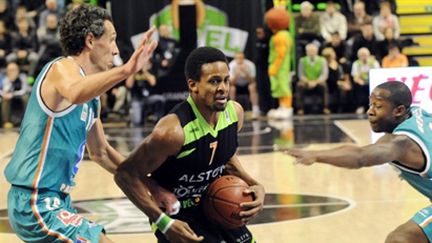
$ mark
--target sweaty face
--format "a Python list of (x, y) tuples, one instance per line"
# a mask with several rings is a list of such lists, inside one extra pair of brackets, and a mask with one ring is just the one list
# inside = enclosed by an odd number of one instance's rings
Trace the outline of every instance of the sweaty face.
[(393, 104), (386, 98), (389, 97), (389, 90), (378, 89), (374, 89), (370, 97), (370, 104), (369, 108), (367, 112), (369, 122), (371, 127), (374, 132), (386, 132), (391, 133), (397, 124), (397, 122), (393, 112), (395, 108)]
[(105, 31), (103, 35), (99, 38), (94, 40), (93, 46), (94, 45), (91, 56), (91, 60), (95, 65), (96, 69), (99, 71), (105, 71), (113, 67), (113, 57), (119, 53), (119, 51), (116, 42), (116, 32), (113, 25), (110, 21), (105, 21), (104, 24)]
[(219, 61), (217, 62), (209, 63), (202, 65), (201, 70), (201, 77), (198, 83), (196, 81), (197, 101), (202, 104), (198, 104), (209, 109), (214, 112), (223, 111), (225, 108), (228, 100), (229, 84), (229, 71), (228, 66), (225, 62)]

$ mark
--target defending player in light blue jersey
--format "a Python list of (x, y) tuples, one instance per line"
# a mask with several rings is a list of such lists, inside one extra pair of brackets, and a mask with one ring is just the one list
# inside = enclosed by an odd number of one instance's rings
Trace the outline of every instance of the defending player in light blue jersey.
[(107, 11), (101, 8), (88, 5), (83, 5), (68, 13), (60, 23), (60, 38), (65, 55), (47, 64), (36, 79), (21, 127), (19, 138), (11, 160), (5, 170), (5, 176), (12, 186), (8, 194), (8, 212), (11, 226), (24, 242), (111, 242), (103, 233), (103, 227), (83, 218), (72, 208), (69, 192), (75, 184), (74, 180), (86, 146), (91, 159), (113, 174), (124, 157), (108, 144), (104, 135), (102, 124), (99, 118), (100, 103), (98, 97), (115, 85), (143, 68), (156, 46), (155, 42), (149, 40), (155, 29), (153, 28), (147, 32), (142, 43), (135, 51), (125, 65), (113, 68), (113, 58), (119, 51), (116, 42), (116, 32), (110, 16)]
[[(411, 93), (407, 86), (401, 82), (391, 81), (377, 86), (373, 91), (370, 97), (370, 106), (367, 113), (370, 124), (373, 131), (386, 133), (376, 143), (361, 147), (353, 145), (348, 145), (326, 150), (307, 151), (298, 149), (287, 149), (287, 153), (296, 158), (295, 163), (310, 165), (316, 162), (324, 163), (347, 168), (358, 168), (383, 164), (387, 162), (401, 170), (400, 176), (418, 191), (432, 200), (432, 171), (431, 164), (432, 142), (432, 116), (420, 108), (411, 106), (412, 98)], [(428, 206), (418, 212), (407, 222), (401, 225), (387, 236), (386, 243), (405, 242), (427, 243), (432, 241), (432, 206)]]

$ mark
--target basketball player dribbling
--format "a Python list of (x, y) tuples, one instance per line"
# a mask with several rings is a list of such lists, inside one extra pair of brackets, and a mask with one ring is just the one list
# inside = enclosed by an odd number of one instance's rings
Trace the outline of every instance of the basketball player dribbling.
[(61, 57), (48, 63), (36, 79), (22, 124), (18, 141), (11, 160), (5, 170), (5, 176), (12, 186), (8, 194), (8, 213), (11, 226), (22, 241), (30, 242), (111, 242), (104, 234), (103, 227), (82, 217), (72, 208), (69, 193), (74, 184), (79, 164), (83, 157), (86, 144), (91, 158), (112, 174), (125, 158), (109, 145), (104, 135), (102, 124), (99, 118), (100, 102), (98, 97), (119, 82), (143, 68), (156, 46), (156, 42), (148, 41), (155, 29), (152, 29), (145, 34), (144, 40), (124, 66), (112, 68), (113, 56), (119, 53), (116, 43), (116, 32), (108, 12), (102, 8), (83, 5), (68, 13), (60, 24), (60, 38), (66, 57)]
[[(227, 59), (220, 50), (209, 47), (200, 47), (191, 52), (186, 61), (185, 68), (185, 73), (190, 94), (186, 101), (179, 104), (166, 116), (157, 123), (152, 133), (144, 139), (143, 143), (132, 152), (125, 162), (120, 165), (115, 176), (116, 182), (132, 202), (150, 218), (159, 242), (255, 242), (251, 232), (244, 226), (231, 230), (225, 230), (207, 220), (200, 207), (202, 194), (209, 184), (222, 174), (231, 174), (242, 178), (249, 186), (244, 192), (253, 195), (254, 201), (241, 204), (242, 210), (239, 214), (244, 222), (248, 222), (262, 210), (265, 193), (263, 186), (246, 173), (235, 154), (238, 146), (237, 134), (243, 124), (243, 109), (238, 103), (228, 100), (229, 86), (229, 72)], [(147, 179), (141, 175), (148, 175), (167, 191), (174, 194), (175, 198), (159, 205), (154, 202), (152, 197), (157, 198), (159, 193), (149, 194)], [(178, 213), (173, 215), (173, 204), (177, 199), (180, 203), (180, 209)], [(158, 206), (165, 207), (167, 214), (171, 213), (171, 217), (164, 213)]]

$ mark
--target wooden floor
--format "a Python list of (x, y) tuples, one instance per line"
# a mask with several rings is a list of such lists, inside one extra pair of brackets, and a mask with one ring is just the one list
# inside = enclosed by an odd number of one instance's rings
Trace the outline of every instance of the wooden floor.
[[(245, 152), (240, 155), (240, 159), (251, 175), (264, 184), (267, 193), (280, 194), (319, 196), (341, 199), (348, 202), (349, 206), (340, 211), (328, 213), (313, 207), (313, 202), (308, 202), (302, 210), (310, 210), (310, 217), (304, 218), (300, 217), (284, 221), (283, 213), (279, 215), (270, 213), (262, 219), (267, 223), (259, 223), (249, 226), (258, 242), (263, 243), (281, 242), (300, 243), (376, 243), (383, 242), (387, 234), (400, 224), (408, 220), (416, 211), (429, 204), (428, 200), (412, 189), (404, 182), (399, 179), (395, 171), (387, 165), (359, 170), (351, 170), (316, 164), (309, 167), (292, 164), (292, 158), (276, 151), (271, 151), (272, 144), (265, 144), (258, 142), (251, 149), (254, 153)], [(124, 196), (114, 183), (111, 175), (92, 162), (81, 163), (76, 187), (72, 193), (72, 198), (76, 201), (106, 198), (123, 198)], [(366, 120), (327, 119), (317, 118), (301, 127), (301, 121), (295, 121), (293, 129), (305, 129), (325, 123), (329, 124), (333, 127), (328, 133), (339, 132), (350, 138), (344, 141), (366, 144), (370, 141), (368, 124)], [(0, 130), (0, 169), (2, 173), (8, 160), (5, 155), (12, 150), (18, 135), (16, 131), (10, 131)], [(240, 139), (246, 145), (242, 145), (241, 149), (248, 150), (248, 141), (265, 136), (277, 129), (262, 121), (259, 125), (259, 129), (252, 129), (253, 124), (246, 124), (250, 131), (246, 130)], [(113, 234), (108, 230), (108, 236), (116, 242), (157, 242), (151, 233), (119, 233)], [(295, 145), (305, 146), (309, 149), (333, 147), (341, 144), (330, 139), (313, 139), (309, 141), (303, 138), (301, 142), (294, 137)], [(7, 208), (7, 193), (9, 186), (1, 172), (0, 177), (0, 210)], [(13, 243), (21, 241), (12, 233), (0, 233), (0, 243)], [(297, 138), (308, 131), (304, 130), (301, 134), (297, 132)], [(297, 207), (299, 203), (293, 202), (292, 207)], [(0, 226), (0, 232), (4, 232), (4, 226)], [(134, 216), (146, 218), (138, 214)], [(119, 136), (113, 133), (111, 137)]]

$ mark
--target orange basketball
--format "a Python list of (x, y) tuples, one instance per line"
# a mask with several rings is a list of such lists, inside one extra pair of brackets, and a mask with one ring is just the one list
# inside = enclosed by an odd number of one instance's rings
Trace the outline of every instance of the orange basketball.
[(228, 229), (236, 228), (244, 225), (238, 213), (243, 210), (240, 207), (240, 203), (253, 201), (253, 196), (250, 194), (244, 194), (243, 191), (250, 186), (238, 177), (230, 175), (223, 176), (215, 180), (207, 189), (203, 202), (203, 209), (205, 214), (209, 220), (219, 225), (223, 228)]

